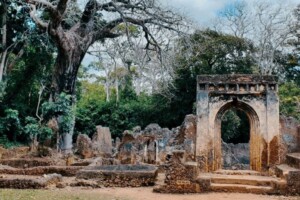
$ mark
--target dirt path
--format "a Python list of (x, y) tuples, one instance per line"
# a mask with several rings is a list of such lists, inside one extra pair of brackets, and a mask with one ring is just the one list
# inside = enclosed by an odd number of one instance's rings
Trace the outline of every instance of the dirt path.
[(300, 197), (290, 197), (290, 198), (281, 196), (277, 196), (255, 195), (251, 194), (229, 193), (218, 193), (196, 194), (186, 194), (182, 195), (168, 194), (161, 194), (153, 193), (151, 188), (120, 188), (116, 189), (103, 189), (88, 191), (95, 194), (112, 194), (117, 199), (127, 198), (131, 200), (196, 200), (194, 199), (201, 200), (227, 200), (225, 199), (232, 200), (264, 200), (293, 199), (300, 199)]
[(112, 188), (90, 189), (72, 188), (68, 187), (63, 189), (35, 190), (0, 190), (0, 200), (300, 200), (300, 197), (269, 196), (265, 195), (244, 194), (236, 193), (216, 193), (194, 194), (177, 195), (173, 194), (161, 194), (153, 193), (151, 188)]

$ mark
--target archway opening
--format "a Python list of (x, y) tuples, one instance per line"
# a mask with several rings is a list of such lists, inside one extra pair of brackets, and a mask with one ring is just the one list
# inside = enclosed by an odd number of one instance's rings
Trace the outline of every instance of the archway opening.
[(246, 113), (241, 109), (237, 109), (236, 107), (232, 107), (227, 110), (222, 117), (221, 122), (222, 155), (223, 165), (223, 169), (243, 170), (250, 169), (250, 122), (248, 117)]

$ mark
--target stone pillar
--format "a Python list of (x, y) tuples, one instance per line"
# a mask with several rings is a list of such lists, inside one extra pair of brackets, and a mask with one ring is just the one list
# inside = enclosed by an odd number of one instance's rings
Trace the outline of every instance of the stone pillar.
[(112, 153), (112, 142), (111, 135), (110, 131), (108, 127), (97, 126), (97, 132), (93, 135), (92, 140), (92, 145), (93, 149), (96, 153), (101, 155), (103, 154), (107, 154), (111, 155)]
[(213, 148), (212, 146), (210, 147), (206, 144), (208, 144), (210, 139), (209, 132), (209, 91), (207, 90), (199, 90), (198, 88), (197, 99), (197, 127), (196, 148), (196, 158), (198, 163), (201, 170), (202, 171), (208, 171), (209, 162), (208, 153), (211, 150), (208, 148)]
[(272, 167), (277, 164), (279, 164), (279, 152), (280, 146), (279, 142), (280, 138), (279, 131), (280, 127), (279, 126), (279, 99), (276, 90), (272, 90), (268, 89), (267, 92), (266, 99), (267, 113), (267, 117), (266, 121), (267, 125), (267, 132), (268, 136), (267, 140), (268, 150), (268, 167)]

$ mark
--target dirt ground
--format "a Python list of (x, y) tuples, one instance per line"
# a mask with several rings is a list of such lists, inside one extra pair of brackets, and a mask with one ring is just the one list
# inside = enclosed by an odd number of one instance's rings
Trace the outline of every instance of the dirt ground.
[(68, 187), (63, 189), (35, 190), (20, 190), (4, 189), (0, 190), (0, 200), (196, 200), (194, 199), (201, 200), (300, 200), (300, 197), (271, 196), (263, 195), (246, 194), (232, 193), (217, 193), (195, 194), (176, 195), (172, 194), (161, 194), (153, 193), (151, 188), (110, 188), (92, 189), (70, 188)]

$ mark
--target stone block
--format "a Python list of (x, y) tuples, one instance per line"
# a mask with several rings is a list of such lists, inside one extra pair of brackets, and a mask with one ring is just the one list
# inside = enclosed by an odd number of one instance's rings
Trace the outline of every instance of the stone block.
[(97, 132), (93, 135), (92, 140), (92, 148), (95, 153), (101, 155), (106, 154), (111, 155), (112, 153), (112, 142), (111, 133), (108, 127), (96, 126)]

